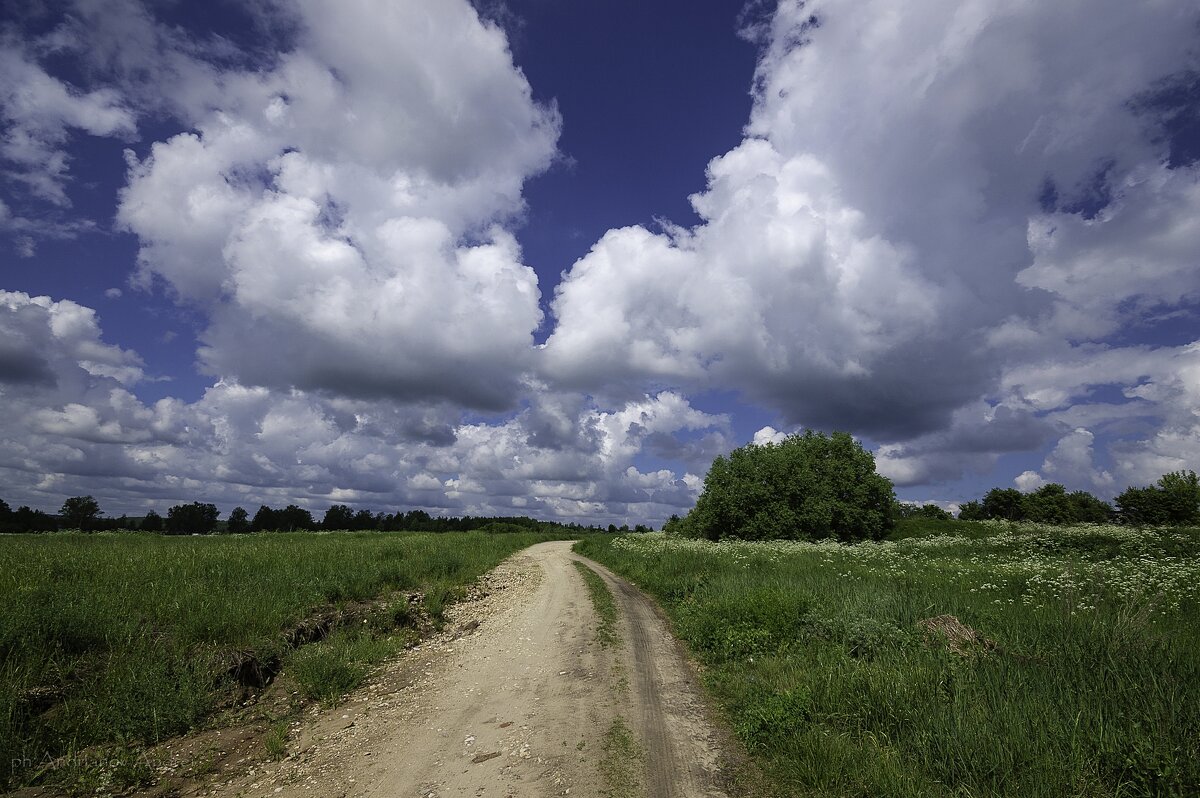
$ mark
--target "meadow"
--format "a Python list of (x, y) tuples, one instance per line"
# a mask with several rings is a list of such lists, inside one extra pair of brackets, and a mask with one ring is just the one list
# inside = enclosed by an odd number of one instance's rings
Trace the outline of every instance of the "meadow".
[(677, 539), (658, 534), (584, 540), (576, 549), (624, 575), (658, 598), (703, 668), (705, 683), (738, 736), (781, 796), (1179, 796), (1200, 795), (1200, 530), (913, 521), (881, 543), (723, 542)]
[(204, 724), (218, 708), (257, 688), (283, 668), (306, 697), (330, 703), (361, 681), (371, 665), (416, 639), (418, 623), (437, 625), (446, 604), (460, 597), (465, 586), (514, 552), (550, 536), (531, 533), (285, 533), (242, 536), (168, 537), (139, 533), (0, 535), (0, 789), (64, 774), (50, 763), (94, 760), (96, 750), (131, 752)]

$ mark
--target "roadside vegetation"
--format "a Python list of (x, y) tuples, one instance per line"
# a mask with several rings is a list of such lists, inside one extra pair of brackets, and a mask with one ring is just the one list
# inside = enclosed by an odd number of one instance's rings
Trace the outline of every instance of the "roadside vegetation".
[[(363, 679), (373, 664), (416, 640), (421, 630), (440, 625), (443, 608), (464, 595), (464, 587), (513, 552), (551, 536), (531, 532), (505, 533), (421, 534), (376, 532), (172, 538), (138, 533), (19, 535), (0, 537), (0, 789), (30, 782), (67, 778), (82, 787), (89, 784), (87, 773), (73, 773), (78, 762), (138, 762), (137, 750), (206, 723), (216, 711), (258, 691), (283, 671), (304, 697), (333, 704)], [(145, 764), (117, 777), (117, 783), (149, 779)], [(267, 746), (278, 756), (282, 738)]]
[(574, 565), (585, 581), (597, 619), (596, 638), (602, 648), (608, 648), (619, 643), (617, 628), (618, 612), (611, 593), (604, 581), (595, 571), (582, 562), (574, 561)]
[(655, 535), (585, 540), (577, 550), (625, 575), (661, 601), (679, 633), (705, 667), (704, 679), (742, 741), (784, 795), (943, 796), (1180, 796), (1200, 794), (1200, 599), (1200, 530), (1089, 525), (1066, 527), (1030, 524), (908, 521), (901, 524), (902, 540), (849, 544), (830, 541), (715, 542)]

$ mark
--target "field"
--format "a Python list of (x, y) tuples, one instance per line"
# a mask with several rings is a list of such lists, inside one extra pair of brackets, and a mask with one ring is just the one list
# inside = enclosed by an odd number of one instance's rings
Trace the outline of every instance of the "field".
[(1107, 526), (1060, 527), (936, 522), (908, 526), (892, 541), (845, 546), (834, 543), (714, 543), (653, 535), (585, 540), (577, 549), (631, 579), (659, 599), (703, 667), (705, 682), (746, 747), (782, 796), (1179, 796), (1200, 794), (1200, 535), (1197, 530), (1140, 530)]
[[(195, 727), (242, 690), (253, 689), (283, 667), (307, 697), (328, 703), (356, 685), (371, 665), (416, 638), (415, 624), (438, 624), (442, 608), (461, 594), (461, 588), (514, 552), (549, 536), (534, 534), (301, 533), (177, 538), (135, 533), (65, 534), (0, 536), (0, 789), (68, 769), (57, 763), (83, 761), (84, 751), (116, 750), (103, 761), (114, 762), (127, 753)], [(137, 772), (124, 774), (124, 781), (137, 781)], [(87, 782), (87, 773), (70, 776)]]

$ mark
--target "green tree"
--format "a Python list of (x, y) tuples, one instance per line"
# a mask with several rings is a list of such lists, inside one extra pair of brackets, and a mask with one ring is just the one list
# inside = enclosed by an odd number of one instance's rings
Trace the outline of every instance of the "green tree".
[(152, 509), (147, 511), (140, 524), (140, 529), (144, 531), (159, 532), (163, 531), (164, 525), (162, 517)]
[(983, 520), (987, 517), (984, 513), (983, 506), (977, 501), (972, 500), (961, 505), (957, 519), (964, 521), (976, 521)]
[(279, 529), (279, 523), (277, 517), (278, 511), (265, 505), (260, 505), (251, 522), (251, 529), (256, 532), (263, 531), (275, 531)]
[(1163, 475), (1155, 485), (1146, 487), (1130, 487), (1116, 498), (1119, 517), (1122, 523), (1136, 525), (1200, 525), (1200, 483), (1194, 471), (1179, 471)]
[(1019, 521), (1025, 519), (1024, 495), (1018, 490), (1014, 488), (994, 488), (985, 494), (982, 503), (982, 511), (985, 518), (1013, 521)]
[(1068, 524), (1073, 521), (1072, 506), (1063, 485), (1056, 483), (1049, 483), (1024, 496), (1022, 501), (1023, 515), (1026, 520), (1049, 524)]
[(276, 518), (278, 522), (277, 530), (288, 531), (314, 530), (317, 526), (309, 510), (293, 505), (288, 505), (282, 510), (276, 511)]
[(793, 435), (778, 443), (750, 444), (716, 459), (709, 470), (697, 505), (679, 525), (683, 534), (708, 538), (777, 539), (812, 539), (836, 537), (842, 540), (879, 539), (891, 525), (891, 511), (896, 498), (890, 481), (876, 473), (874, 458), (850, 434), (838, 431), (829, 436), (811, 430), (801, 435)]
[(1194, 471), (1179, 471), (1162, 475), (1156, 486), (1161, 493), (1168, 524), (1180, 526), (1200, 525), (1200, 480)]
[(331, 531), (336, 530), (348, 530), (352, 528), (354, 513), (348, 506), (341, 504), (336, 504), (329, 507), (325, 513), (320, 526), (325, 530)]
[(168, 509), (166, 524), (167, 531), (174, 534), (210, 534), (215, 528), (220, 514), (215, 504), (195, 502), (193, 503), (176, 505)]
[(101, 513), (97, 500), (89, 495), (68, 498), (64, 503), (59, 513), (67, 528), (87, 531), (93, 529)]
[(227, 532), (231, 534), (242, 534), (248, 532), (250, 528), (250, 524), (247, 511), (243, 508), (239, 506), (234, 508), (231, 512), (227, 522)]
[(1074, 491), (1066, 496), (1071, 505), (1072, 523), (1108, 523), (1113, 519), (1114, 513), (1113, 508), (1106, 502), (1085, 491)]

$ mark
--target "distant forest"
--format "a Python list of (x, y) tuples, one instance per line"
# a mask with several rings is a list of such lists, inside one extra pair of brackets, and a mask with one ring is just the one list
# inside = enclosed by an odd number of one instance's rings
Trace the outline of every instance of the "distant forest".
[(251, 532), (294, 531), (393, 531), (448, 532), (479, 530), (490, 532), (553, 532), (565, 529), (592, 532), (650, 531), (648, 527), (609, 526), (605, 528), (571, 523), (548, 522), (524, 516), (434, 516), (423, 510), (398, 511), (393, 513), (353, 510), (345, 505), (336, 504), (328, 508), (319, 520), (307, 509), (292, 504), (280, 509), (261, 505), (252, 517), (243, 507), (237, 507), (222, 521), (217, 507), (210, 503), (195, 502), (171, 506), (165, 517), (152, 510), (143, 516), (106, 517), (97, 500), (92, 495), (68, 498), (57, 515), (23, 506), (13, 510), (7, 502), (0, 500), (0, 532), (45, 532), (61, 530), (79, 530), (87, 532), (126, 530), (176, 534), (235, 534)]

